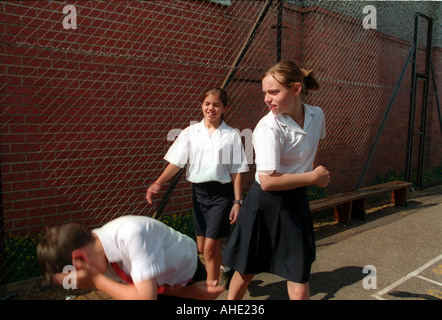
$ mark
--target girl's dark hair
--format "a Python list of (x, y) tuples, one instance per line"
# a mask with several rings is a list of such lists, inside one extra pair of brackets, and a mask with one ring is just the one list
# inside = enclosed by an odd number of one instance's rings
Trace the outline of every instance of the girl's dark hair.
[(72, 264), (72, 252), (94, 241), (92, 234), (76, 223), (70, 223), (53, 227), (47, 230), (45, 234), (40, 239), (37, 249), (37, 256), (41, 269), (46, 280), (51, 281), (53, 274), (62, 272), (64, 267)]
[(203, 96), (201, 100), (201, 102), (204, 102), (205, 98), (209, 95), (213, 94), (218, 95), (218, 96), (225, 108), (228, 104), (228, 96), (227, 91), (222, 88), (218, 87), (214, 87), (207, 90), (206, 91)]
[(293, 86), (296, 82), (301, 83), (302, 87), (302, 93), (306, 95), (311, 91), (318, 90), (320, 87), (313, 75), (313, 70), (308, 71), (300, 67), (292, 61), (281, 61), (272, 67), (264, 74), (263, 78), (267, 76), (271, 76), (277, 81), (283, 85), (289, 87)]

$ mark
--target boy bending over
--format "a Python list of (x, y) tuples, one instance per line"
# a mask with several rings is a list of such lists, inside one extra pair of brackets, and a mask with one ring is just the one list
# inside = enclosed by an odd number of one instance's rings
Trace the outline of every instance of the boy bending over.
[(194, 299), (215, 299), (224, 291), (224, 287), (218, 286), (216, 281), (207, 283), (204, 268), (198, 258), (196, 243), (189, 237), (180, 233), (158, 221), (148, 217), (140, 216), (122, 216), (91, 232), (74, 223), (70, 223), (54, 227), (48, 230), (39, 243), (37, 249), (38, 259), (46, 279), (61, 285), (66, 274), (61, 272), (66, 265), (73, 265), (76, 269), (76, 280), (77, 288), (96, 288), (106, 293), (115, 299), (139, 299), (156, 300), (159, 294)]

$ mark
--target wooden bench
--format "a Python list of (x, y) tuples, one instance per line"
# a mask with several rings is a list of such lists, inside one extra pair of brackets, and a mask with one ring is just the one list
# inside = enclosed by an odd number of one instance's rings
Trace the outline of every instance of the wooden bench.
[(310, 201), (310, 209), (312, 213), (334, 207), (334, 219), (347, 225), (350, 225), (352, 217), (365, 220), (366, 202), (367, 197), (387, 192), (391, 192), (391, 203), (400, 206), (406, 206), (408, 197), (408, 189), (413, 185), (410, 182), (398, 181), (391, 182), (367, 187), (344, 193), (335, 194), (321, 199)]

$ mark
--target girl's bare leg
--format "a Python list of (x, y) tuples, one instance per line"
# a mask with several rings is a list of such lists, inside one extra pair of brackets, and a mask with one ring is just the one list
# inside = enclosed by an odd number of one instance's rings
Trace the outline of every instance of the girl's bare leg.
[(289, 298), (292, 300), (310, 300), (310, 293), (309, 284), (308, 282), (304, 283), (296, 283), (291, 281), (287, 281), (287, 287)]
[(206, 271), (207, 271), (207, 280), (219, 280), (220, 273), (221, 257), (222, 259), (220, 244), (222, 239), (213, 239), (200, 236), (197, 236), (197, 241), (198, 251), (204, 255)]
[(254, 276), (254, 274), (248, 274), (244, 275), (236, 271), (235, 272), (230, 282), (228, 296), (228, 300), (239, 300), (243, 299), (248, 287)]

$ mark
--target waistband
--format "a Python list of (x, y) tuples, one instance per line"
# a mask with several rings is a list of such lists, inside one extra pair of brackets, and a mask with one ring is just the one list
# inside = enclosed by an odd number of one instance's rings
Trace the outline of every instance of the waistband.
[(225, 184), (215, 181), (209, 181), (211, 182), (199, 183), (192, 183), (193, 189), (198, 191), (199, 192), (203, 192), (208, 194), (208, 195), (212, 194), (216, 194), (228, 192), (233, 191), (233, 184), (232, 182), (226, 183)]

